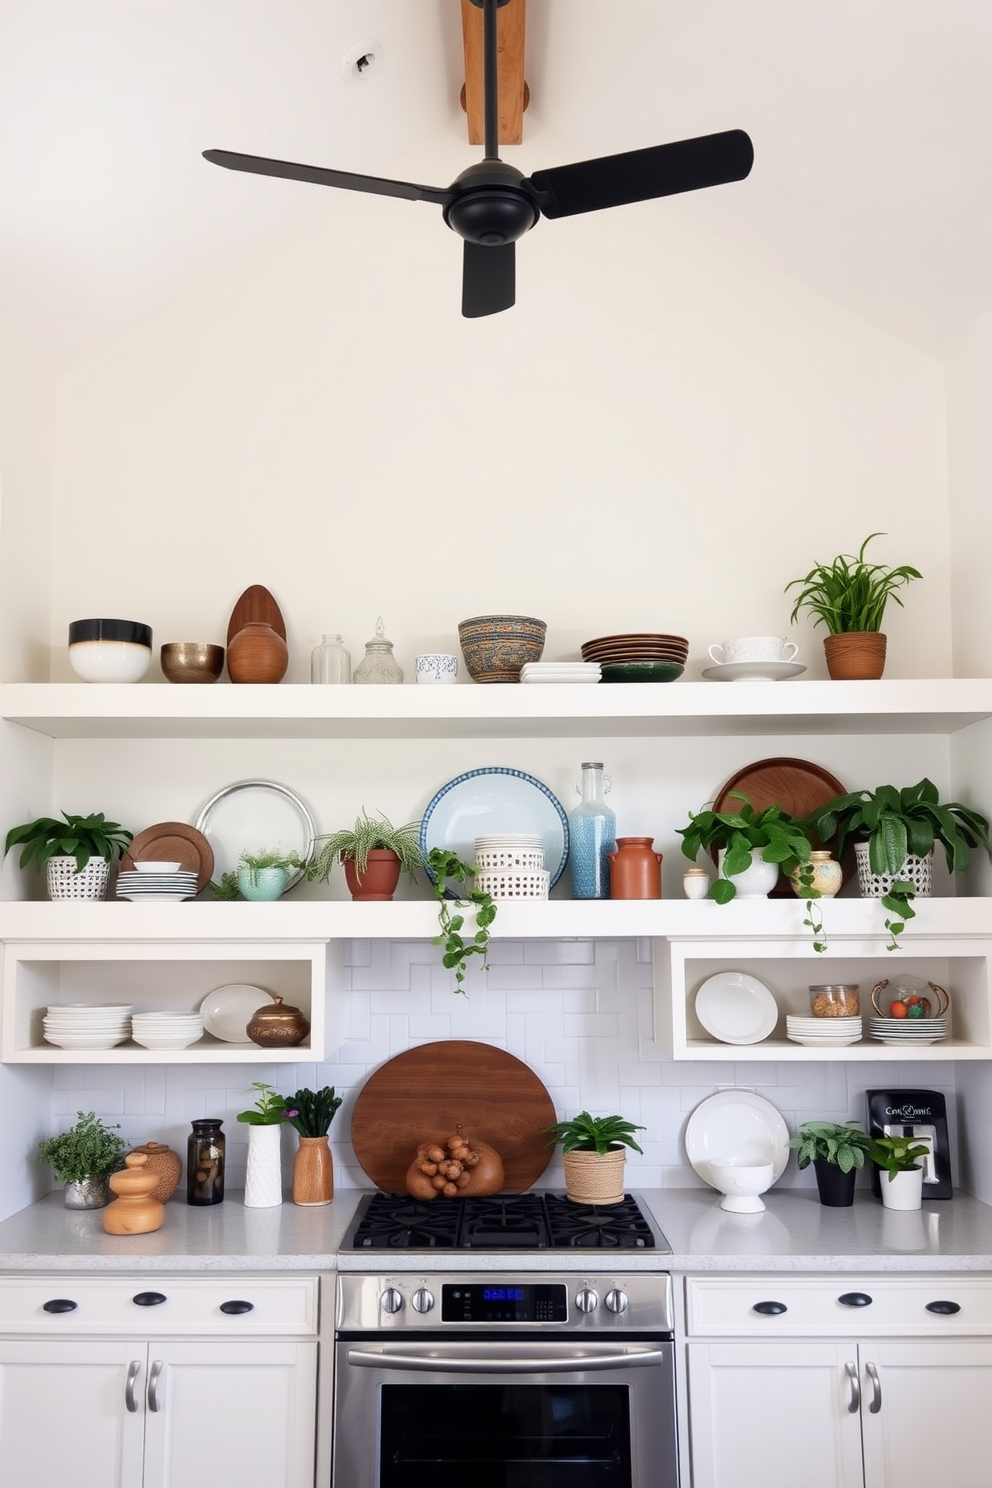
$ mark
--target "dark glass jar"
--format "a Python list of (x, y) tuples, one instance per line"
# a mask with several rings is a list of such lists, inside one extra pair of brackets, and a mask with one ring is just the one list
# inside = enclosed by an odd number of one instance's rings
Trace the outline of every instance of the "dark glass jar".
[(222, 1202), (224, 1195), (224, 1174), (226, 1139), (221, 1130), (221, 1119), (205, 1118), (192, 1121), (192, 1132), (188, 1139), (187, 1170), (187, 1203), (196, 1206), (208, 1206)]

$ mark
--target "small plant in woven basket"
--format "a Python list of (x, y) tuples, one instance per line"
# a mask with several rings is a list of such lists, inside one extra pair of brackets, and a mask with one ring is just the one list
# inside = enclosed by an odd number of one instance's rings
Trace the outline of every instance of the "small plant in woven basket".
[[(486, 891), (475, 888), (476, 870), (461, 860), (455, 852), (435, 847), (428, 854), (427, 863), (433, 891), (438, 904), (439, 935), (433, 938), (432, 944), (443, 946), (442, 965), (454, 972), (456, 993), (464, 994), (468, 957), (480, 956), (483, 970), (488, 970), (487, 952), (490, 935), (489, 928), (495, 919), (497, 907), (491, 895)], [(462, 911), (474, 907), (476, 928), (467, 941), (462, 934), (467, 919)], [(448, 899), (448, 886), (450, 882), (467, 887), (457, 899)]]
[(644, 1152), (632, 1134), (644, 1128), (618, 1115), (596, 1117), (584, 1110), (574, 1117), (545, 1128), (551, 1135), (550, 1147), (561, 1142), (567, 1199), (582, 1204), (614, 1204), (623, 1201), (626, 1148)]

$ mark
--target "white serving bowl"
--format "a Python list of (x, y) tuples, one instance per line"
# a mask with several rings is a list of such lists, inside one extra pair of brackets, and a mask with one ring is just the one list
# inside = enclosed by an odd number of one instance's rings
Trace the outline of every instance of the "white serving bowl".
[(134, 862), (134, 869), (140, 873), (152, 873), (169, 874), (178, 872), (183, 868), (180, 861), (139, 860)]
[(758, 1213), (764, 1211), (765, 1206), (760, 1197), (772, 1184), (774, 1179), (774, 1170), (771, 1162), (759, 1164), (738, 1163), (730, 1160), (719, 1162), (710, 1162), (709, 1170), (711, 1181), (724, 1195), (720, 1207), (731, 1212), (742, 1213)]
[(203, 1037), (202, 1029), (192, 1030), (185, 1034), (177, 1033), (173, 1035), (159, 1034), (137, 1030), (133, 1030), (132, 1037), (134, 1042), (150, 1050), (159, 1050), (182, 1049), (188, 1047)]
[(150, 665), (152, 652), (152, 628), (141, 622), (106, 618), (71, 621), (68, 634), (68, 657), (73, 670), (82, 680), (89, 682), (134, 683), (144, 677)]

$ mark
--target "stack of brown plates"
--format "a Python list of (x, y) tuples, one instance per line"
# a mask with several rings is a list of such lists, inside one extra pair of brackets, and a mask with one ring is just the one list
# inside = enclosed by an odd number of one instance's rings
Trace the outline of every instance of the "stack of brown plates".
[(683, 673), (688, 653), (688, 639), (675, 635), (644, 633), (631, 633), (598, 638), (581, 644), (583, 660), (601, 665), (601, 682), (667, 682), (676, 680)]

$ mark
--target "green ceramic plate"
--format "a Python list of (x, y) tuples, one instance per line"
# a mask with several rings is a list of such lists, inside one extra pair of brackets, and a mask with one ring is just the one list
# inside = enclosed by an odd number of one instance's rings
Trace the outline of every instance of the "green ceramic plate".
[(620, 663), (603, 663), (601, 669), (601, 681), (617, 683), (646, 682), (660, 683), (674, 681), (684, 673), (684, 665), (673, 662), (655, 660), (657, 661), (632, 661)]

